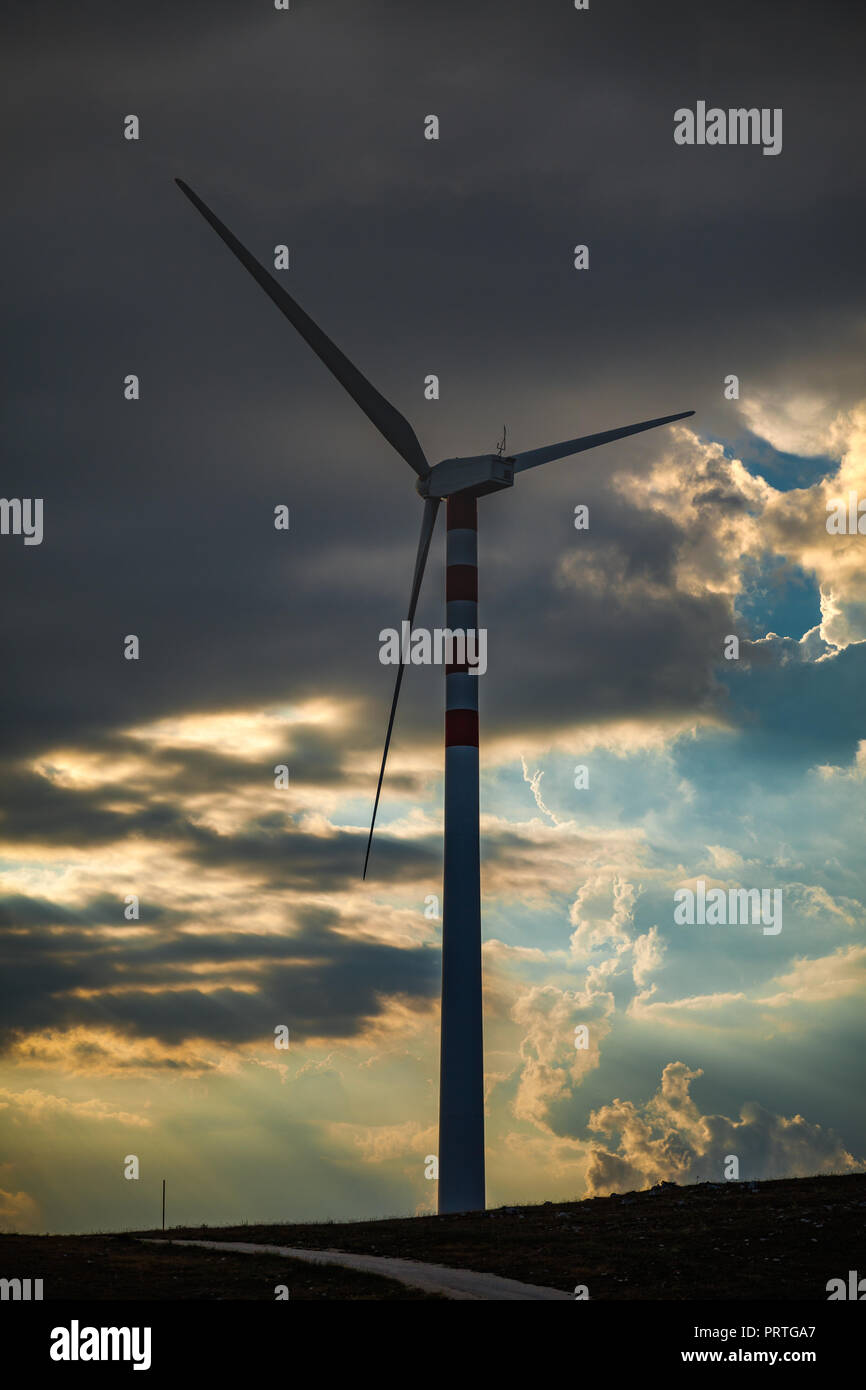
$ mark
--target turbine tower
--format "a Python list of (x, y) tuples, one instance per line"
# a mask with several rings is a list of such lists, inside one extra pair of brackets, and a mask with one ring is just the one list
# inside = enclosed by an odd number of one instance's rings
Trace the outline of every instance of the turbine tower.
[[(438, 1207), (440, 1214), (484, 1209), (485, 1195), (479, 814), (479, 748), (478, 681), (464, 663), (446, 666), (444, 845)], [(425, 567), (441, 500), (447, 503), (446, 627), (452, 631), (477, 631), (477, 498), (513, 486), (515, 474), (695, 414), (686, 411), (508, 456), (501, 450), (494, 454), (444, 460), (431, 467), (410, 424), (369, 382), (186, 183), (177, 178), (177, 184), (395, 450), (417, 474), (416, 489), (425, 502), (407, 615), (411, 632)], [(404, 668), (402, 662), (397, 669), (363, 870), (365, 877)]]

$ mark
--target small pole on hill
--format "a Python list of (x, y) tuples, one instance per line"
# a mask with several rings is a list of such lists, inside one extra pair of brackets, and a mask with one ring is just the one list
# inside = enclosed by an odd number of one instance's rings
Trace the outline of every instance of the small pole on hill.
[(166, 1182), (163, 1178), (162, 1185), (162, 1230), (165, 1231), (165, 1194)]

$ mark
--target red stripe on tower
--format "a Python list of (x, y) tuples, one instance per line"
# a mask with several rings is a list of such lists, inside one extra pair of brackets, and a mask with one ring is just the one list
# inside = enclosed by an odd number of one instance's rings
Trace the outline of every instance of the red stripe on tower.
[(477, 565), (463, 564), (447, 564), (446, 577), (446, 600), (450, 602), (454, 600), (465, 600), (477, 603), (478, 596)]
[(445, 747), (462, 746), (478, 747), (479, 741), (479, 727), (478, 714), (477, 710), (462, 709), (446, 710), (445, 725)]

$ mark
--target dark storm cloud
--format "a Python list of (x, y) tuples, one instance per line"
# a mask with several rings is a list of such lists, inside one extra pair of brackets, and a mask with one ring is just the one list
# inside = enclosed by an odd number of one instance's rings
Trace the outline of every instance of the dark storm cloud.
[[(45, 497), (45, 543), (37, 548), (3, 537), (4, 646), (10, 657), (0, 738), (15, 759), (64, 739), (96, 746), (114, 731), (170, 713), (336, 694), (357, 700), (353, 744), (373, 750), (382, 738), (391, 675), (378, 661), (378, 631), (403, 613), (419, 517), (412, 476), (179, 194), (171, 178), (184, 174), (262, 258), (284, 239), (292, 248), (291, 290), (414, 424), (431, 457), (490, 448), (505, 418), (516, 448), (692, 405), (701, 430), (740, 428), (720, 384), (735, 369), (745, 385), (831, 382), (844, 401), (861, 382), (852, 348), (862, 294), (858, 15), (847, 5), (730, 6), (697, 15), (692, 4), (599, 4), (580, 14), (565, 4), (295, 6), (289, 13), (226, 4), (14, 8), (9, 90), (21, 116), (8, 184), (9, 454), (5, 494)], [(572, 552), (571, 501), (591, 500), (597, 525), (585, 550), (659, 586), (669, 583), (678, 541), (676, 524), (610, 498), (606, 480), (618, 465), (644, 469), (664, 443), (631, 442), (521, 478), (516, 493), (481, 507), (482, 617), (492, 632), (484, 727), (494, 733), (610, 716), (708, 710), (722, 697), (711, 667), (727, 620), (723, 600), (658, 594), (648, 603), (598, 586), (584, 594), (560, 586), (556, 565)], [(785, 108), (784, 150), (676, 148), (672, 111), (698, 100)], [(110, 838), (113, 818), (95, 796), (39, 795), (21, 784), (21, 835), (81, 812), (81, 840)], [(406, 682), (397, 738), (441, 727), (441, 679), (424, 671)], [(334, 745), (310, 732), (305, 750), (311, 780), (334, 784), (344, 777)], [(188, 787), (238, 779), (215, 751), (183, 762)], [(190, 837), (169, 808), (133, 811), (139, 832)], [(435, 623), (441, 611), (441, 532), (418, 616)], [(344, 871), (341, 845), (309, 848), (308, 872)], [(233, 847), (201, 836), (192, 850), (210, 864)], [(133, 110), (143, 119), (139, 144), (121, 139), (121, 118)], [(571, 269), (571, 246), (591, 244), (590, 274)], [(142, 401), (122, 401), (122, 377), (141, 373)], [(443, 120), (439, 144), (421, 139), (427, 112)], [(291, 505), (291, 532), (273, 531), (276, 502)], [(141, 636), (141, 661), (121, 659), (125, 633)], [(423, 401), (423, 377), (440, 374), (442, 400)], [(267, 835), (241, 855), (268, 860)]]
[[(92, 898), (83, 909), (72, 909), (46, 899), (19, 894), (9, 894), (0, 898), (0, 933), (16, 934), (27, 928), (27, 941), (31, 946), (37, 939), (37, 934), (32, 929), (38, 927), (64, 927), (106, 925), (118, 925), (118, 900), (105, 895)], [(147, 909), (145, 926), (166, 925), (183, 920), (183, 914), (150, 902)], [(73, 932), (66, 930), (61, 938), (67, 944), (78, 939)], [(58, 938), (49, 933), (41, 940), (56, 942)], [(87, 940), (86, 933), (82, 932), (81, 939)]]
[[(14, 846), (74, 847), (87, 848), (139, 839), (171, 843), (173, 852), (201, 868), (223, 866), (254, 877), (266, 887), (313, 888), (325, 881), (334, 889), (357, 885), (363, 853), (363, 841), (357, 832), (335, 830), (327, 836), (303, 830), (289, 812), (271, 812), (249, 818), (241, 831), (226, 835), (196, 823), (178, 806), (166, 799), (166, 788), (161, 788), (159, 801), (150, 801), (145, 794), (128, 792), (120, 783), (87, 792), (57, 786), (38, 775), (10, 772), (0, 810), (0, 824), (5, 827), (8, 853), (14, 853)], [(441, 849), (431, 837), (411, 841), (382, 839), (370, 875), (388, 872), (389, 877), (412, 879), (435, 868)], [(140, 803), (129, 809), (108, 809), (103, 803), (125, 798)], [(182, 789), (187, 796), (200, 790), (194, 776)], [(396, 779), (395, 790), (406, 779)]]
[[(783, 763), (791, 770), (823, 764), (850, 765), (864, 734), (863, 691), (866, 680), (866, 646), (856, 644), (826, 660), (818, 662), (803, 661), (790, 640), (776, 639), (771, 644), (778, 652), (771, 657), (760, 644), (745, 644), (741, 653), (754, 669), (728, 672), (726, 677), (743, 731), (743, 755), (752, 766), (762, 761)], [(778, 649), (788, 650), (790, 660), (780, 665)]]
[[(87, 752), (100, 754), (108, 763), (116, 756), (120, 772), (100, 786), (74, 787), (59, 781), (50, 754), (35, 759), (34, 767), (25, 767), (13, 756), (8, 757), (0, 790), (0, 833), (17, 844), (94, 845), (137, 835), (159, 838), (185, 837), (190, 822), (173, 799), (239, 791), (260, 786), (263, 790), (273, 788), (275, 757), (252, 761), (205, 748), (160, 748), (136, 739), (96, 732), (86, 739)], [(338, 785), (345, 790), (355, 779), (359, 790), (368, 791), (369, 781), (342, 768), (340, 752), (333, 738), (310, 726), (302, 725), (291, 728), (290, 776), (293, 787)], [(140, 764), (127, 776), (122, 765), (131, 755)]]
[[(267, 888), (291, 887), (301, 890), (320, 888), (325, 882), (333, 890), (357, 887), (364, 840), (356, 833), (336, 832), (327, 836), (305, 834), (293, 827), (287, 828), (281, 817), (275, 824), (254, 825), (247, 831), (232, 836), (220, 835), (197, 826), (189, 826), (180, 843), (181, 852), (203, 868), (227, 867), (246, 874), (260, 876)], [(432, 836), (425, 840), (399, 841), (383, 837), (377, 846), (375, 867), (371, 867), (371, 876), (397, 881), (435, 872), (442, 859), (438, 839)]]
[(58, 785), (39, 775), (11, 766), (5, 770), (0, 809), (0, 824), (5, 840), (20, 844), (96, 846), (135, 834), (148, 835), (157, 839), (170, 837), (181, 832), (185, 823), (177, 809), (164, 803), (145, 803), (120, 782), (112, 786), (112, 800), (131, 803), (130, 812), (105, 808), (106, 790), (80, 790)]
[[(153, 1036), (170, 1045), (195, 1036), (237, 1045), (268, 1035), (279, 1021), (288, 1024), (294, 1037), (353, 1037), (383, 1010), (388, 998), (399, 997), (420, 1008), (437, 992), (438, 953), (425, 947), (402, 949), (376, 942), (353, 939), (338, 930), (337, 916), (312, 908), (293, 911), (292, 933), (284, 936), (216, 930), (206, 936), (183, 934), (97, 938), (85, 931), (66, 930), (61, 935), (35, 927), (23, 935), (3, 923), (52, 918), (46, 903), (29, 904), (19, 899), (6, 905), (0, 918), (0, 1007), (6, 1047), (22, 1035), (47, 1028), (67, 1029), (77, 1025), (106, 1026), (136, 1037)], [(199, 987), (206, 976), (193, 967), (234, 962), (230, 983), (205, 994)], [(234, 983), (255, 985), (254, 993), (232, 987)], [(62, 921), (67, 914), (56, 908), (52, 920)], [(98, 991), (81, 996), (72, 991)]]
[[(219, 749), (199, 748), (149, 748), (146, 755), (154, 771), (159, 774), (159, 784), (169, 792), (182, 791), (186, 794), (239, 788), (254, 785), (261, 780), (272, 780), (276, 758), (263, 757), (256, 761), (222, 753)], [(300, 722), (286, 730), (290, 750), (283, 757), (290, 756), (292, 785), (338, 786), (345, 787), (352, 777), (342, 763), (338, 736), (331, 732), (325, 732), (313, 725)], [(142, 752), (131, 739), (126, 745), (131, 751)], [(366, 778), (359, 786), (367, 787)]]

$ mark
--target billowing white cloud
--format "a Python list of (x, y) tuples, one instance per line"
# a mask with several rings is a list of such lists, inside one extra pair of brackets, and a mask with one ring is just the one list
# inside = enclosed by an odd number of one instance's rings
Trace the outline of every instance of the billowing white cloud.
[(613, 878), (612, 885), (608, 875), (596, 874), (586, 880), (579, 891), (570, 909), (570, 921), (576, 927), (570, 938), (572, 951), (577, 955), (612, 942), (618, 950), (632, 944), (630, 930), (633, 924), (634, 905), (639, 891), (634, 885), (618, 875)]
[[(589, 984), (585, 991), (562, 990), (553, 985), (535, 986), (520, 996), (512, 1009), (514, 1020), (523, 1029), (518, 1087), (514, 1102), (514, 1113), (518, 1119), (528, 1120), (543, 1129), (550, 1130), (549, 1110), (553, 1104), (568, 1097), (588, 1072), (599, 1065), (601, 1042), (610, 1030), (614, 1004), (613, 994)], [(578, 1047), (575, 1029), (583, 1024), (587, 1030), (587, 1047)]]
[(759, 1179), (853, 1170), (860, 1165), (836, 1134), (799, 1116), (780, 1116), (749, 1100), (742, 1105), (739, 1119), (702, 1114), (690, 1094), (690, 1084), (704, 1073), (677, 1060), (665, 1066), (658, 1091), (643, 1106), (617, 1099), (590, 1114), (589, 1128), (608, 1137), (608, 1147), (593, 1148), (587, 1172), (587, 1191), (589, 1195), (645, 1188), (663, 1180), (685, 1183), (707, 1180), (723, 1181), (727, 1156), (737, 1156), (740, 1179)]
[(741, 412), (752, 432), (769, 442), (773, 448), (781, 452), (803, 456), (838, 456), (846, 441), (849, 429), (849, 417), (824, 395), (800, 389), (797, 393), (771, 394), (765, 391), (751, 391), (744, 396), (740, 404)]

